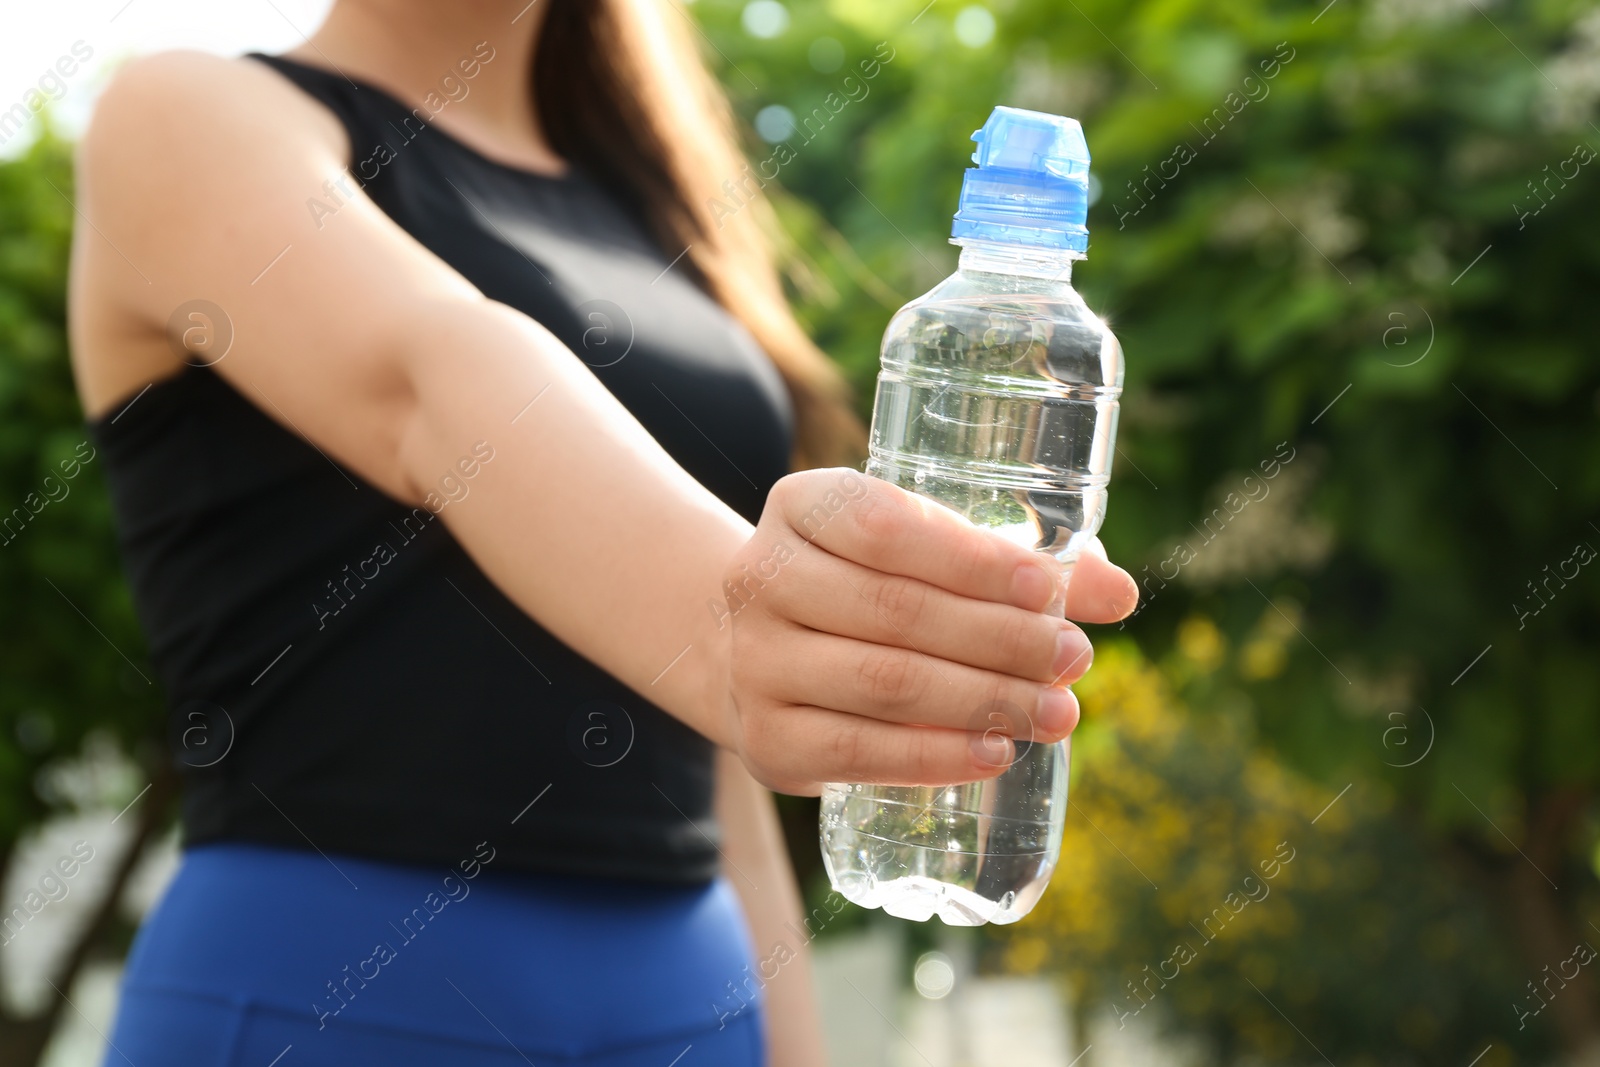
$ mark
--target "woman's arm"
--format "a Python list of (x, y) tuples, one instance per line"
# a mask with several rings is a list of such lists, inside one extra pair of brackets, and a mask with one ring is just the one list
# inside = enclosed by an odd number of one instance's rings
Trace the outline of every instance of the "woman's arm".
[[(727, 641), (705, 610), (729, 558), (750, 537), (750, 526), (687, 475), (575, 357), (537, 322), (483, 295), (381, 212), (344, 166), (350, 150), (333, 116), (263, 63), (171, 52), (129, 64), (106, 91), (80, 148), (78, 204), (89, 225), (79, 225), (74, 253), (73, 325), (75, 358), (110, 363), (146, 349), (167, 352), (166, 321), (178, 306), (200, 297), (219, 305), (232, 321), (234, 345), (213, 369), (267, 413), (384, 492), (420, 506), (479, 440), (496, 455), (474, 480), (471, 496), (439, 513), (451, 532), (506, 593), (562, 640), (710, 737), (727, 742), (726, 729), (711, 713)], [(104, 375), (79, 374), (90, 410), (139, 391), (137, 377), (107, 397), (94, 386)], [(339, 204), (331, 216), (307, 206)]]
[[(350, 149), (335, 118), (263, 64), (172, 52), (128, 65), (105, 93), (81, 147), (71, 315), (75, 368), (91, 415), (137, 394), (157, 366), (180, 371), (165, 334), (173, 311), (195, 298), (217, 303), (233, 321), (234, 345), (213, 369), (286, 427), (396, 500), (420, 505), (480, 440), (496, 450), (466, 498), (439, 513), (455, 538), (508, 597), (567, 645), (721, 746), (737, 751), (764, 783), (793, 792), (815, 791), (821, 781), (960, 782), (999, 774), (1009, 752), (973, 743), (976, 710), (1000, 702), (1017, 709), (1017, 728), (1045, 741), (1065, 736), (1076, 722), (1076, 702), (1059, 686), (1083, 673), (1086, 642), (1073, 626), (1039, 613), (1060, 587), (1054, 565), (919, 498), (849, 472), (809, 472), (779, 482), (755, 531), (679, 467), (578, 359), (531, 318), (489, 300), (372, 204), (344, 165)], [(1109, 622), (1131, 610), (1137, 592), (1125, 572), (1080, 565), (1068, 594), (1093, 607), (1076, 617)], [(758, 595), (710, 612), (752, 570), (775, 575)], [(309, 210), (313, 202), (338, 204), (334, 215)]]
[(715, 814), (723, 833), (724, 874), (737, 890), (749, 923), (764, 997), (769, 1061), (773, 1067), (826, 1067), (827, 1061), (813, 983), (808, 937), (802, 917), (803, 907), (771, 794), (756, 782), (736, 756), (722, 751), (717, 756)]
[[(504, 592), (566, 643), (717, 742), (731, 742), (721, 717), (728, 636), (707, 611), (729, 559), (750, 536), (750, 526), (682, 471), (577, 357), (529, 317), (487, 299), (374, 205), (347, 169), (347, 135), (329, 113), (263, 63), (170, 52), (131, 63), (105, 93), (80, 149), (78, 205), (92, 226), (78, 226), (74, 255), (74, 350), (80, 363), (121, 361), (144, 349), (166, 354), (165, 320), (184, 302), (207, 298), (230, 316), (235, 344), (213, 369), (269, 415), (403, 503), (422, 505), (479, 441), (495, 450), (466, 499), (448, 506), (439, 517)], [(139, 392), (140, 378), (96, 390), (104, 374), (79, 374), (90, 411)], [(311, 203), (339, 205), (332, 215), (308, 210)]]

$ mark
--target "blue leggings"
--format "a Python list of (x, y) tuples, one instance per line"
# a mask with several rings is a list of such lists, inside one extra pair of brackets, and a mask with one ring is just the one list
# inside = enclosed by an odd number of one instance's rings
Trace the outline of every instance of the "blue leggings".
[(220, 844), (188, 849), (175, 879), (138, 934), (131, 951), (104, 1067), (350, 1067), (370, 1064), (388, 1067), (515, 1067), (580, 1064), (589, 1067), (758, 1067), (765, 1063), (759, 990), (751, 979), (753, 957), (742, 910), (726, 880), (688, 887), (495, 871), (493, 862), (456, 871), (244, 844)]

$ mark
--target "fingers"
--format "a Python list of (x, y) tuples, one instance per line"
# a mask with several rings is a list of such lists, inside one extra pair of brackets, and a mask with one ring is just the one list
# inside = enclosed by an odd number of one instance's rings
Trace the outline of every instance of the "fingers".
[(848, 781), (914, 785), (946, 784), (992, 777), (1011, 764), (1018, 743), (1054, 741), (1070, 733), (1080, 717), (1077, 700), (1064, 686), (1082, 676), (1093, 657), (1087, 638), (1067, 618), (1104, 624), (1126, 617), (1137, 606), (1138, 588), (1130, 575), (1108, 562), (1094, 541), (1067, 572), (1057, 561), (971, 524), (954, 511), (854, 471), (835, 469), (792, 474), (775, 485), (755, 537), (727, 572), (729, 617), (735, 621), (731, 684), (741, 754), (763, 783), (784, 791), (812, 792), (818, 781)]
[(917, 579), (874, 571), (811, 546), (803, 546), (792, 566), (792, 580), (771, 585), (771, 612), (814, 630), (881, 645), (916, 651), (935, 658), (1045, 683), (1070, 684), (1087, 672), (1093, 657), (1091, 644), (1078, 626), (1055, 617), (1007, 605), (963, 597)]
[(1054, 562), (976, 526), (944, 506), (848, 469), (826, 469), (793, 474), (780, 481), (771, 494), (787, 524), (804, 539), (838, 557), (881, 572), (915, 578), (960, 595), (1040, 612), (1055, 598), (1062, 578)]
[(1089, 623), (1109, 623), (1118, 621), (1129, 615), (1138, 604), (1138, 587), (1134, 578), (1121, 568), (1107, 561), (1104, 556), (1091, 551), (1084, 551), (1073, 567), (1067, 586), (1065, 615), (1070, 618)]
[[(759, 726), (746, 741), (744, 757), (759, 780), (778, 791), (815, 793), (819, 782), (840, 781), (888, 785), (949, 785), (994, 778), (1015, 761), (1015, 745), (1004, 735), (900, 725), (816, 707), (786, 705), (754, 719)], [(767, 766), (782, 766), (781, 772), (767, 772)]]
[(1077, 724), (1079, 708), (1070, 690), (932, 657), (919, 651), (871, 643), (795, 627), (780, 643), (787, 653), (747, 667), (745, 677), (778, 703), (809, 704), (884, 721), (952, 730), (986, 731), (997, 725), (990, 713), (1001, 714), (1001, 731), (1019, 739), (1051, 742), (1066, 737)]

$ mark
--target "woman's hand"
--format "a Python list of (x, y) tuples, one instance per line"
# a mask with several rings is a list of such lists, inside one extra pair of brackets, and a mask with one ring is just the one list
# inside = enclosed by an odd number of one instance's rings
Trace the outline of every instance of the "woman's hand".
[[(1079, 707), (1067, 685), (1081, 677), (1093, 659), (1089, 641), (1078, 627), (1047, 611), (1061, 610), (1063, 573), (1056, 562), (969, 523), (947, 508), (853, 471), (834, 468), (791, 475), (774, 486), (755, 534), (731, 560), (724, 586), (732, 635), (728, 732), (753, 776), (771, 788), (790, 793), (816, 793), (827, 780), (897, 784), (946, 784), (994, 777), (1013, 761), (1012, 738), (1052, 742), (1068, 736), (1078, 721)], [(1092, 554), (1083, 555), (1065, 592), (1065, 615), (1091, 623), (1124, 618), (1137, 603), (1137, 586), (1127, 573)]]

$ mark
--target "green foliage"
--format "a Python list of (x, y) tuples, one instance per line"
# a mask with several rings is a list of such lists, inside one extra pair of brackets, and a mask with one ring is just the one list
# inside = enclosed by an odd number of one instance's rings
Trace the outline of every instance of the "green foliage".
[(116, 554), (101, 460), (88, 437), (73, 388), (67, 352), (65, 301), (68, 248), (74, 224), (70, 151), (62, 142), (47, 134), (19, 159), (0, 164), (0, 602), (6, 609), (0, 616), (0, 857), (60, 802), (37, 791), (38, 772), (50, 761), (77, 752), (88, 731), (109, 731), (131, 750), (159, 730), (159, 700)]
[[(1466, 1063), (1487, 1043), (1483, 1021), (1510, 1022), (1495, 981), (1519, 967), (1492, 935), (1493, 920), (1483, 900), (1456, 879), (1420, 877), (1414, 860), (1425, 839), (1395, 807), (1393, 793), (1370, 786), (1321, 789), (1255, 746), (1253, 710), (1229, 669), (1241, 657), (1203, 617), (1182, 622), (1177, 646), (1161, 664), (1150, 663), (1123, 639), (1101, 642), (1095, 668), (1078, 688), (1087, 718), (1075, 737), (1075, 770), (1081, 779), (1063, 847), (1063, 864), (1035, 914), (996, 938), (1011, 969), (1059, 973), (1080, 1000), (1108, 1009), (1120, 1026), (1180, 1020), (1227, 1064), (1252, 1055), (1273, 1063), (1307, 1060), (1307, 1039), (1342, 1065), (1405, 1059)], [(1495, 1035), (1535, 1061), (1549, 1049), (1548, 1033)], [(1295, 1021), (1303, 1036), (1284, 1025), (1278, 1011)]]
[[(1456, 1005), (1434, 1016), (1497, 1041), (1491, 1060), (1581, 1038), (1544, 1015), (1519, 1039), (1511, 1005), (1546, 962), (1515, 924), (1532, 913), (1575, 942), (1600, 918), (1595, 872), (1595, 787), (1600, 777), (1600, 574), (1583, 560), (1600, 546), (1600, 364), (1594, 360), (1600, 220), (1593, 70), (1600, 64), (1600, 16), (1574, 0), (1518, 5), (1382, 0), (1306, 4), (996, 0), (997, 35), (977, 48), (956, 41), (957, 3), (792, 3), (790, 28), (768, 41), (744, 33), (737, 0), (700, 0), (695, 11), (724, 57), (723, 81), (746, 119), (773, 103), (807, 114), (881, 39), (895, 51), (864, 99), (850, 102), (820, 135), (795, 134), (796, 159), (770, 189), (797, 244), (791, 271), (804, 319), (869, 399), (885, 312), (954, 268), (946, 237), (973, 131), (997, 102), (1074, 115), (1083, 121), (1102, 192), (1090, 215), (1091, 251), (1073, 279), (1122, 337), (1129, 366), (1106, 545), (1144, 583), (1148, 604), (1125, 629), (1157, 662), (1168, 663), (1180, 620), (1201, 613), (1238, 652), (1231, 685), (1261, 746), (1335, 792), (1346, 784), (1399, 805), (1368, 828), (1384, 894), (1347, 881), (1324, 892), (1308, 923), (1350, 914), (1391, 932), (1365, 970), (1341, 959), (1338, 938), (1277, 942), (1278, 971), (1326, 972), (1321, 995), (1294, 1016), (1328, 1054), (1450, 1062), (1470, 1037), (1403, 1040), (1394, 1027), (1411, 1006), (1400, 897), (1452, 901), (1476, 916), (1457, 932), (1474, 960), (1522, 960), (1498, 970), (1435, 962), (1427, 995)], [(1264, 502), (1201, 526), (1281, 445), (1296, 457)], [(1184, 1025), (1216, 1035), (1248, 1028), (1220, 1003), (1173, 1001)], [(813, 40), (826, 35), (844, 45), (845, 69), (820, 73), (807, 61)], [(1561, 891), (1516, 889), (1533, 861)], [(1184, 784), (1197, 803), (1230, 784), (1191, 775)], [(1203, 722), (1221, 688), (1183, 691)], [(1195, 553), (1173, 578), (1177, 545)], [(1120, 974), (1114, 951), (1097, 964)]]

